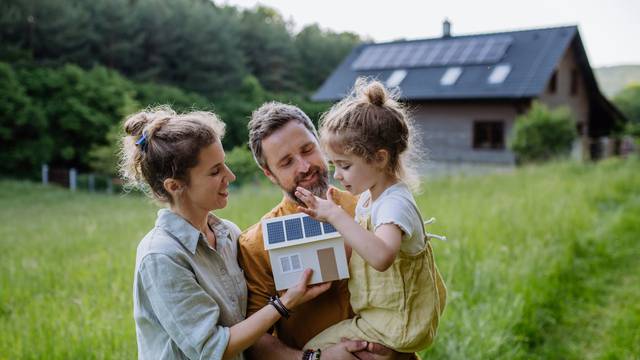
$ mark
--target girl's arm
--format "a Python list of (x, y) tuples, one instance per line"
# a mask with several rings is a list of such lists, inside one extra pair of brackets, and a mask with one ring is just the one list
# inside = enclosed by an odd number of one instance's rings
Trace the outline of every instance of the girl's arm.
[[(254, 343), (263, 335), (280, 319), (280, 315), (273, 305), (268, 304), (246, 319), (230, 327), (230, 331), (229, 340), (222, 359), (230, 359), (246, 349)], [(325, 283), (311, 286), (307, 286), (312, 274), (312, 269), (306, 269), (302, 276), (300, 281), (295, 287), (288, 289), (286, 293), (280, 299), (287, 309), (291, 309), (300, 304), (312, 299), (329, 288), (332, 283)]]
[(334, 188), (330, 188), (327, 192), (327, 200), (322, 199), (314, 195), (306, 189), (298, 187), (296, 191), (296, 196), (306, 204), (307, 208), (299, 207), (298, 210), (305, 213), (318, 220), (329, 222), (339, 231), (346, 243), (354, 249), (370, 266), (379, 271), (385, 271), (393, 262), (400, 248), (402, 236), (402, 232), (398, 226), (391, 224), (385, 224), (378, 227), (374, 233), (368, 231), (355, 222), (344, 210), (333, 202), (332, 192)]

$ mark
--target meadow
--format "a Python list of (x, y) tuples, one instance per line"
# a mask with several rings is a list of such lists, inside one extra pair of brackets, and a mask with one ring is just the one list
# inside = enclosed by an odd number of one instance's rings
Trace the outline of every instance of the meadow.
[[(640, 169), (640, 159), (612, 160), (586, 164), (565, 162), (519, 168), (507, 173), (477, 176), (456, 176), (424, 180), (422, 193), (416, 198), (425, 217), (438, 218), (429, 231), (447, 236), (447, 242), (434, 240), (434, 255), (450, 292), (435, 345), (421, 354), (426, 359), (640, 359)], [(136, 245), (153, 224), (158, 206), (140, 195), (106, 195), (75, 192), (23, 182), (0, 180), (0, 359), (135, 359), (137, 355), (132, 309), (132, 283)], [(245, 186), (232, 192), (229, 207), (218, 213), (244, 228), (255, 222), (282, 197), (277, 188), (265, 186)]]

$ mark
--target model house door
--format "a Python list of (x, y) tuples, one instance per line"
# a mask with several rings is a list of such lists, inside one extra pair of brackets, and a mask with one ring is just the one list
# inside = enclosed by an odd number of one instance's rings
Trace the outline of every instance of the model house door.
[(326, 248), (317, 250), (317, 254), (320, 266), (322, 281), (331, 281), (339, 279), (337, 264), (333, 248)]

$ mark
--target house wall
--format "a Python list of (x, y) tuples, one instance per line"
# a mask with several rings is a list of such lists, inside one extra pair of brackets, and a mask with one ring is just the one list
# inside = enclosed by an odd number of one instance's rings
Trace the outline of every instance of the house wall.
[[(562, 106), (568, 106), (574, 115), (578, 124), (582, 123), (585, 124), (588, 122), (589, 111), (587, 91), (584, 79), (584, 75), (577, 63), (573, 49), (569, 47), (561, 59), (556, 68), (557, 76), (557, 84), (555, 93), (551, 93), (548, 84), (543, 93), (539, 96), (538, 100), (551, 108)], [(571, 94), (571, 73), (573, 69), (577, 70), (578, 78), (578, 90), (576, 95)]]
[[(550, 108), (555, 108), (561, 106), (568, 106), (574, 116), (579, 134), (579, 139), (574, 146), (574, 157), (579, 158), (587, 158), (589, 149), (590, 139), (588, 138), (589, 110), (589, 102), (586, 85), (583, 72), (576, 62), (576, 56), (572, 47), (569, 47), (561, 59), (556, 68), (557, 76), (557, 82), (556, 91), (551, 93), (548, 82), (543, 93), (539, 96), (538, 100), (546, 105)], [(576, 94), (571, 94), (571, 74), (573, 69), (577, 70), (577, 88), (578, 90)]]
[[(498, 103), (475, 102), (445, 103), (418, 103), (410, 104), (414, 120), (428, 163), (465, 164), (474, 164), (514, 165), (515, 161), (515, 155), (506, 148), (507, 139), (519, 110), (515, 104), (506, 103), (502, 104)], [(504, 121), (505, 149), (473, 149), (473, 121), (488, 121), (495, 120)]]
[[(473, 149), (473, 122), (480, 120), (499, 120), (505, 122), (505, 145), (510, 134), (516, 117), (528, 109), (528, 104), (522, 104), (492, 101), (488, 102), (475, 101), (471, 102), (442, 102), (414, 103), (410, 104), (416, 125), (429, 166), (444, 166), (473, 164), (480, 165), (514, 165), (516, 156), (507, 149)], [(577, 63), (573, 48), (569, 47), (558, 64), (556, 90), (552, 94), (548, 84), (538, 100), (551, 108), (562, 106), (568, 106), (576, 121), (576, 125), (581, 136), (574, 146), (574, 158), (587, 158), (590, 141), (588, 137), (589, 109), (588, 96), (583, 74)], [(577, 69), (577, 94), (571, 94), (571, 74), (573, 69)]]
[(302, 269), (311, 268), (314, 270), (310, 283), (313, 284), (322, 282), (321, 276), (320, 265), (317, 256), (317, 250), (332, 247), (334, 248), (339, 277), (342, 279), (349, 277), (348, 267), (344, 245), (342, 238), (335, 238), (333, 239), (323, 240), (305, 244), (289, 246), (284, 248), (269, 250), (269, 253), (274, 279), (280, 278), (282, 283), (276, 282), (276, 289), (279, 290), (288, 288), (298, 283), (302, 274), (302, 271), (283, 274), (280, 267), (279, 258), (281, 256), (294, 254), (295, 253), (300, 254), (302, 265)]

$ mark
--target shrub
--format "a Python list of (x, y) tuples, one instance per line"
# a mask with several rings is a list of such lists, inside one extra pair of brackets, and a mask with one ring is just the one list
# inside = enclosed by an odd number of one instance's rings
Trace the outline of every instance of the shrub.
[(511, 136), (509, 143), (509, 147), (516, 155), (519, 162), (533, 162), (546, 161), (555, 158), (569, 155), (573, 142), (577, 136), (575, 122), (568, 108), (562, 107), (551, 110), (541, 103), (534, 102), (528, 113), (517, 118)]
[(640, 126), (640, 83), (634, 83), (627, 86), (614, 97), (613, 101), (615, 104), (628, 119), (632, 123)]
[(614, 97), (613, 101), (615, 104), (627, 118), (629, 120), (625, 127), (624, 133), (635, 138), (636, 146), (640, 148), (640, 83), (633, 83), (626, 87)]

